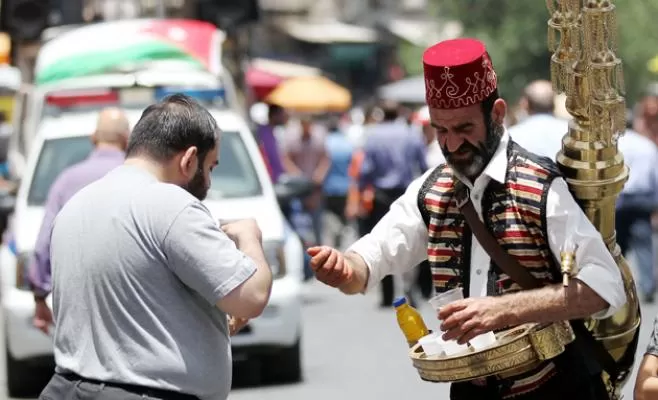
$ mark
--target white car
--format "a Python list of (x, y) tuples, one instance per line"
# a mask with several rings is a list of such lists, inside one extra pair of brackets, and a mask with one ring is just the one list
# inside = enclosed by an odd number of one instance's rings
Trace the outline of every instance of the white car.
[[(209, 108), (222, 130), (219, 166), (212, 172), (212, 185), (205, 203), (217, 219), (255, 218), (262, 230), (264, 246), (275, 276), (270, 302), (263, 314), (232, 339), (235, 358), (257, 356), (264, 362), (262, 373), (276, 380), (291, 382), (301, 379), (300, 341), (301, 337), (301, 294), (304, 250), (300, 240), (287, 223), (277, 203), (277, 194), (300, 195), (304, 185), (273, 187), (255, 140), (245, 120), (230, 110)], [(0, 248), (0, 260), (7, 367), (7, 383), (10, 395), (14, 396), (31, 386), (31, 363), (52, 358), (52, 337), (33, 327), (34, 301), (26, 280), (26, 270), (31, 258), (44, 213), (44, 205), (50, 186), (63, 169), (85, 158), (93, 147), (88, 136), (93, 130), (98, 116), (97, 111), (63, 112), (58, 118), (46, 117), (40, 124), (33, 148), (28, 157), (25, 173), (15, 200), (14, 212), (6, 239)], [(138, 120), (144, 108), (126, 108), (126, 112), (133, 125)]]
[[(39, 130), (39, 126), (45, 118), (59, 116), (63, 109), (69, 112), (83, 109), (92, 110), (97, 109), (99, 103), (106, 102), (114, 95), (123, 97), (115, 100), (124, 105), (134, 103), (135, 106), (145, 104), (145, 99), (140, 98), (143, 88), (155, 88), (163, 85), (204, 89), (222, 88), (224, 92), (224, 102), (237, 113), (241, 112), (233, 82), (228, 74), (215, 75), (202, 69), (191, 69), (189, 65), (172, 60), (160, 60), (135, 70), (86, 76), (66, 79), (47, 84), (36, 86), (25, 85), (15, 96), (13, 125), (15, 132), (9, 143), (8, 159), (12, 174), (17, 178), (21, 179), (27, 167), (27, 156), (30, 152)], [(75, 104), (79, 96), (86, 96), (91, 104)], [(120, 91), (111, 91), (107, 88), (124, 88)]]

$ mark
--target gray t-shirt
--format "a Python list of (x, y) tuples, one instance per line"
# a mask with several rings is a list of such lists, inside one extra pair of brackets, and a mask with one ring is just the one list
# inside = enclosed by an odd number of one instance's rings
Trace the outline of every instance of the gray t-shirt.
[(53, 276), (53, 308), (55, 320), (54, 353), (58, 371), (75, 373), (86, 378), (178, 391), (208, 399), (226, 399), (231, 381), (231, 352), (226, 315), (215, 306), (216, 302), (250, 277), (256, 270), (255, 263), (240, 251), (221, 230), (205, 206), (185, 190), (175, 185), (162, 183), (146, 171), (134, 166), (120, 166), (101, 179), (84, 188), (69, 201), (57, 216), (52, 236), (51, 252)]

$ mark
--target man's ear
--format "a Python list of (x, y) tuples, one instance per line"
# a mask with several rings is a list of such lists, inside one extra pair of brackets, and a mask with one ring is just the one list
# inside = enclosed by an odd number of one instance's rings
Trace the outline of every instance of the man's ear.
[(199, 166), (198, 154), (198, 150), (196, 146), (192, 146), (185, 151), (180, 159), (180, 165), (181, 173), (185, 176), (189, 177), (194, 176)]
[(492, 120), (501, 125), (504, 123), (505, 118), (507, 110), (507, 105), (504, 100), (499, 98), (495, 101), (492, 109), (491, 116)]

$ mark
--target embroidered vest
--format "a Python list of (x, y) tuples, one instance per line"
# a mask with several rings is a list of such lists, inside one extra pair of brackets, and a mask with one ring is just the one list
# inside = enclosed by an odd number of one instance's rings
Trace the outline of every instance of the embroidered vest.
[[(506, 252), (513, 256), (539, 280), (547, 284), (560, 281), (559, 269), (550, 249), (546, 229), (546, 203), (548, 190), (553, 179), (561, 175), (556, 165), (551, 161), (528, 152), (511, 141), (508, 150), (508, 166), (505, 183), (491, 182), (485, 191), (482, 201), (482, 216), (486, 226)], [(470, 266), (471, 232), (457, 206), (455, 195), (455, 178), (452, 169), (446, 165), (441, 165), (428, 177), (419, 194), (419, 207), (428, 226), (429, 238), (427, 253), (435, 288), (440, 293), (458, 286), (464, 287), (465, 295), (470, 295)], [(496, 283), (489, 286), (488, 295), (494, 295), (517, 291), (522, 289), (499, 269), (492, 259), (489, 269), (489, 281)]]
[[(482, 200), (482, 217), (485, 224), (501, 246), (536, 278), (546, 284), (560, 282), (560, 271), (549, 246), (546, 228), (546, 205), (548, 190), (552, 181), (561, 174), (552, 160), (531, 154), (510, 140), (507, 151), (508, 165), (505, 182), (501, 184), (492, 180), (485, 191)], [(444, 164), (436, 168), (423, 185), (419, 193), (418, 204), (429, 231), (427, 254), (436, 291), (440, 293), (459, 286), (463, 287), (465, 296), (470, 296), (470, 256), (472, 240), (472, 233), (458, 207), (455, 196), (455, 179), (452, 168)], [(534, 371), (515, 378), (508, 395), (513, 396), (528, 392), (536, 388), (555, 374), (554, 364), (549, 362)], [(522, 290), (491, 260), (488, 273), (488, 295), (497, 295)]]

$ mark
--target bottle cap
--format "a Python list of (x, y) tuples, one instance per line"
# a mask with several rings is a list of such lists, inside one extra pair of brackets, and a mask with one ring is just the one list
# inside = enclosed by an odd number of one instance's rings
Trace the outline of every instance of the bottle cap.
[(393, 305), (394, 307), (398, 307), (402, 305), (407, 303), (407, 301), (406, 297), (402, 296), (403, 297), (399, 297), (394, 300)]

